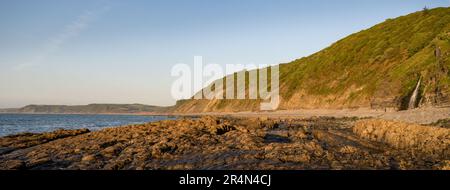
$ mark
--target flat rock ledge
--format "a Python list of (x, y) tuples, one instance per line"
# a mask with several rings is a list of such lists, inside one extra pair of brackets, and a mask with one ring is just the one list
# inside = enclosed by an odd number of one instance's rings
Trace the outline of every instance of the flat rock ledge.
[(256, 169), (335, 169), (450, 169), (450, 160), (448, 152), (449, 136), (449, 129), (380, 120), (361, 120), (357, 118), (314, 117), (299, 119), (292, 118), (280, 119), (261, 117), (244, 118), (203, 116), (199, 118), (186, 118), (103, 129), (91, 132), (87, 129), (73, 130), (60, 130), (48, 133), (36, 134), (21, 134), (0, 138), (0, 169), (54, 170), (103, 169), (130, 169), (134, 170), (149, 169), (229, 169), (243, 170)]

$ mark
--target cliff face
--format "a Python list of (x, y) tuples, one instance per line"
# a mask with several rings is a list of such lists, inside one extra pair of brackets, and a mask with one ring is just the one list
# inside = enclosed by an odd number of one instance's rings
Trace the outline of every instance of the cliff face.
[[(369, 29), (353, 34), (310, 56), (302, 58), (280, 66), (280, 89), (281, 103), (278, 109), (323, 108), (347, 108), (368, 107), (376, 109), (407, 109), (414, 91), (417, 91), (415, 107), (430, 106), (441, 106), (450, 105), (450, 72), (450, 8), (438, 8), (425, 11), (421, 11), (397, 18), (388, 20)], [(176, 112), (203, 112), (214, 111), (218, 112), (239, 111), (255, 111), (259, 109), (260, 100), (181, 100), (175, 107)]]

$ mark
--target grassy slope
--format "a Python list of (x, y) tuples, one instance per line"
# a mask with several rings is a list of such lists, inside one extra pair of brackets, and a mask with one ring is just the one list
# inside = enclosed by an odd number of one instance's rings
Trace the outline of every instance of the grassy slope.
[[(450, 64), (449, 56), (450, 48), (450, 8), (438, 8), (430, 10), (418, 12), (394, 19), (390, 19), (369, 29), (351, 35), (335, 43), (329, 47), (308, 57), (302, 58), (286, 64), (281, 64), (280, 83), (280, 90), (282, 98), (280, 109), (311, 108), (377, 107), (391, 107), (400, 108), (404, 107), (419, 78), (423, 78), (420, 88), (421, 105), (443, 105), (449, 102), (450, 92), (449, 88), (450, 78), (448, 71)], [(229, 111), (258, 110), (258, 101), (246, 100), (231, 100), (197, 101), (189, 100), (177, 105), (178, 111)], [(441, 56), (436, 57), (434, 51), (439, 48)]]

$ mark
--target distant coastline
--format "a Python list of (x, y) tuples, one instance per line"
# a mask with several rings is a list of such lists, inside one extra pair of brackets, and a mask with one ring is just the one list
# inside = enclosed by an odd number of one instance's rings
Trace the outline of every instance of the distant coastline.
[(86, 105), (29, 105), (19, 108), (10, 108), (0, 109), (0, 113), (5, 114), (83, 114), (96, 115), (100, 114), (111, 115), (165, 115), (166, 111), (170, 109), (170, 107), (165, 107), (155, 106), (140, 104), (90, 104)]
[(34, 115), (118, 115), (143, 116), (175, 116), (178, 114), (162, 113), (120, 113), (55, 113), (37, 112), (33, 113), (25, 112), (0, 112), (0, 114), (15, 114)]

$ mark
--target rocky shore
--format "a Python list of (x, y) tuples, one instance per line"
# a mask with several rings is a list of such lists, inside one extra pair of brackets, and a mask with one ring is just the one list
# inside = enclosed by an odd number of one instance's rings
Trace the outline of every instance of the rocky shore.
[(428, 126), (375, 119), (361, 119), (354, 117), (335, 118), (331, 117), (315, 117), (299, 119), (290, 118), (278, 119), (263, 117), (238, 118), (234, 117), (216, 117), (206, 116), (197, 118), (188, 118), (111, 128), (91, 132), (87, 130), (59, 130), (51, 133), (35, 134), (21, 134), (0, 138), (0, 169), (28, 169), (32, 170), (47, 169), (209, 169), (438, 169), (450, 169), (450, 129), (444, 126)]

